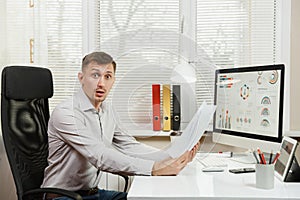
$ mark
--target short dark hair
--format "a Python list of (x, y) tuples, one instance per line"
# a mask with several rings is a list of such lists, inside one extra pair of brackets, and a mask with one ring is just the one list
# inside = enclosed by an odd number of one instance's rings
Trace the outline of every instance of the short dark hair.
[(104, 65), (112, 63), (114, 71), (115, 73), (116, 71), (116, 63), (110, 55), (104, 52), (93, 52), (83, 57), (82, 62), (82, 69), (83, 71), (85, 67), (92, 62), (95, 62), (100, 65)]

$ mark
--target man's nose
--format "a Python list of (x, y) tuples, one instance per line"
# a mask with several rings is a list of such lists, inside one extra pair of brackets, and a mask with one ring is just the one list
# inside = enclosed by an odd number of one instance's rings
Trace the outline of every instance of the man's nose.
[(104, 84), (104, 80), (103, 76), (100, 76), (98, 80), (97, 85), (101, 85), (102, 87)]

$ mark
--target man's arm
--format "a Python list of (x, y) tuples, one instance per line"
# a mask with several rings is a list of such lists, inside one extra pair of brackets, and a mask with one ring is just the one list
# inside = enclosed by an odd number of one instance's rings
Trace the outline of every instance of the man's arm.
[(163, 150), (144, 144), (138, 141), (133, 137), (125, 133), (120, 132), (122, 131), (118, 131), (114, 133), (113, 143), (114, 147), (124, 154), (139, 158), (156, 161), (159, 161), (164, 160), (170, 158), (169, 154)]
[[(106, 171), (116, 173), (122, 172), (123, 174), (150, 175), (154, 161), (150, 160), (142, 159), (124, 154), (112, 148), (106, 146), (106, 145), (102, 139), (100, 127), (96, 118), (92, 115), (90, 120), (86, 120), (86, 117), (82, 111), (78, 109), (73, 111), (71, 105), (67, 104), (58, 109), (53, 112), (50, 120), (52, 125), (48, 131), (50, 139), (49, 140), (52, 144), (49, 150), (50, 154), (53, 153), (52, 160), (54, 156), (58, 156), (58, 151), (63, 148), (58, 148), (56, 147), (65, 143), (64, 148), (68, 148), (68, 151), (72, 151), (72, 156), (83, 162), (83, 166), (87, 160), (97, 168)], [(86, 160), (80, 158), (82, 155)]]

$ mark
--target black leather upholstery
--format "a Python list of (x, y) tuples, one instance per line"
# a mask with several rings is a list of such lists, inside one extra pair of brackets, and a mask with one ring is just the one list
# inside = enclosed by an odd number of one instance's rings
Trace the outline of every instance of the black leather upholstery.
[(53, 97), (53, 86), (52, 75), (50, 70), (45, 68), (33, 67), (14, 66), (10, 67), (5, 67), (2, 73), (3, 80), (2, 78), (2, 83), (4, 82), (3, 88), (5, 92), (5, 96), (9, 99), (21, 100), (32, 99), (47, 99)]
[(41, 199), (44, 193), (49, 192), (68, 196), (74, 199), (82, 199), (78, 194), (60, 189), (52, 188), (39, 188), (43, 180), (44, 170), (47, 165), (48, 147), (47, 125), (49, 118), (48, 98), (52, 97), (53, 93), (53, 85), (51, 71), (45, 68), (20, 66), (10, 66), (4, 68), (2, 72), (1, 116), (3, 139), (9, 162), (13, 175), (17, 191), (18, 200), (31, 199)]

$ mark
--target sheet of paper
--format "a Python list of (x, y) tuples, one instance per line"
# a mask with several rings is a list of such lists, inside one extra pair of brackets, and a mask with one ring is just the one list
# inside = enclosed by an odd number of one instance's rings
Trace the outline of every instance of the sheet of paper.
[(170, 156), (174, 158), (178, 157), (188, 150), (191, 150), (194, 146), (200, 139), (208, 126), (211, 119), (215, 111), (216, 107), (215, 105), (207, 105), (205, 101), (202, 104), (194, 115), (192, 119), (189, 123), (188, 125), (183, 132), (182, 135), (177, 137), (171, 144), (167, 151)]

